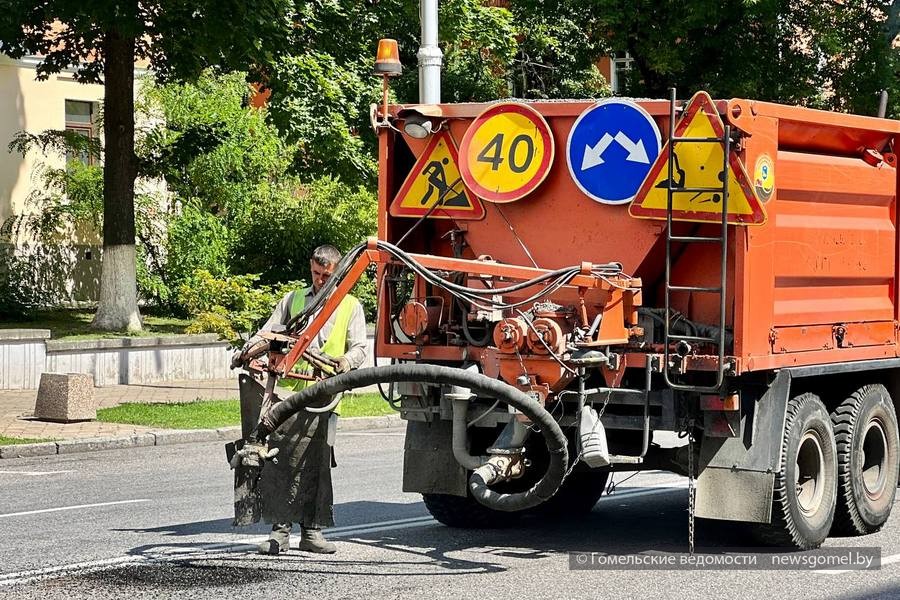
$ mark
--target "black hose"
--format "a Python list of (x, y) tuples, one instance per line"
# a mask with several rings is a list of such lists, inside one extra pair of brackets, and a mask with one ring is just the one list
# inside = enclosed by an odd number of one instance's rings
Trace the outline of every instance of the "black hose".
[(490, 489), (480, 475), (473, 473), (469, 480), (469, 489), (480, 503), (492, 509), (507, 512), (519, 511), (536, 506), (549, 499), (556, 493), (563, 481), (568, 468), (567, 440), (557, 422), (534, 398), (499, 380), (458, 368), (425, 364), (395, 364), (358, 370), (328, 378), (276, 404), (262, 417), (259, 424), (247, 441), (262, 442), (273, 431), (293, 415), (311, 405), (318, 407), (326, 405), (335, 394), (351, 389), (379, 383), (415, 382), (453, 385), (470, 389), (477, 396), (496, 398), (522, 412), (539, 428), (546, 441), (550, 458), (549, 466), (539, 481), (531, 489), (516, 493), (497, 493)]

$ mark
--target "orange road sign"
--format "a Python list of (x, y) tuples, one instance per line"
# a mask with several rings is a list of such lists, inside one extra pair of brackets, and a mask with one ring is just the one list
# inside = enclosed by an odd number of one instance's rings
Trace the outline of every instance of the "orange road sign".
[(442, 130), (433, 135), (429, 143), (416, 162), (391, 204), (389, 210), (390, 215), (396, 217), (423, 217), (442, 219), (469, 220), (480, 220), (486, 215), (483, 203), (473, 194), (467, 190), (460, 173), (458, 152), (454, 141), (447, 130)]
[[(669, 143), (662, 150), (629, 207), (630, 215), (641, 218), (666, 219), (669, 189), (673, 189), (672, 208), (672, 220), (700, 222), (721, 222), (722, 208), (722, 193), (718, 191), (694, 191), (698, 188), (723, 188), (723, 182), (727, 181), (728, 195), (727, 222), (737, 225), (756, 225), (766, 223), (766, 211), (754, 191), (744, 166), (735, 152), (729, 152), (727, 173), (723, 173), (724, 153), (724, 142), (687, 141), (675, 143), (670, 178)], [(698, 92), (692, 97), (675, 129), (675, 137), (700, 138), (724, 138), (724, 126), (712, 100), (706, 92)]]
[(484, 200), (497, 203), (513, 202), (526, 196), (539, 186), (548, 175), (554, 155), (554, 140), (548, 124), (541, 114), (528, 105), (516, 102), (497, 103), (484, 110), (471, 124), (464, 135), (460, 144), (461, 164), (461, 173), (466, 186)]

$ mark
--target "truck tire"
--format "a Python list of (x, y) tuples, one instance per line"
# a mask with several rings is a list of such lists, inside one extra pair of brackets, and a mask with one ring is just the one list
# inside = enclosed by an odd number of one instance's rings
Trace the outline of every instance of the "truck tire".
[(546, 517), (556, 518), (577, 517), (590, 513), (605, 491), (610, 471), (604, 470), (573, 471), (564, 481), (557, 493), (549, 500), (533, 509), (535, 514)]
[(439, 522), (449, 527), (468, 529), (504, 528), (517, 524), (522, 513), (518, 512), (502, 512), (485, 507), (469, 494), (465, 497), (447, 494), (422, 493), (424, 503), (430, 514)]
[(862, 535), (878, 531), (889, 518), (897, 487), (900, 454), (897, 419), (891, 397), (883, 385), (876, 384), (863, 386), (846, 399), (832, 414), (838, 455), (838, 484), (837, 507), (833, 529), (837, 533), (848, 535)]
[(760, 526), (759, 533), (764, 542), (774, 545), (789, 546), (804, 550), (818, 548), (827, 537), (834, 519), (837, 493), (837, 453), (831, 418), (819, 397), (811, 393), (804, 393), (790, 400), (787, 406), (781, 451), (781, 463), (775, 476), (771, 524)]

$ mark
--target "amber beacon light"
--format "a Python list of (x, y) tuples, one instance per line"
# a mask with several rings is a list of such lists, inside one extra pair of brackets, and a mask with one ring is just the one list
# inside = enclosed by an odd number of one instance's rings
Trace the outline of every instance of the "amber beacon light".
[(375, 73), (379, 75), (392, 76), (398, 76), (402, 74), (402, 65), (399, 58), (399, 52), (397, 40), (391, 39), (380, 39), (378, 45), (377, 54), (374, 67)]
[(388, 100), (389, 84), (388, 79), (392, 76), (398, 76), (402, 74), (402, 65), (399, 58), (399, 48), (396, 40), (392, 39), (383, 39), (379, 40), (374, 69), (374, 73), (383, 77), (382, 121), (381, 125), (375, 126), (385, 126), (388, 122)]

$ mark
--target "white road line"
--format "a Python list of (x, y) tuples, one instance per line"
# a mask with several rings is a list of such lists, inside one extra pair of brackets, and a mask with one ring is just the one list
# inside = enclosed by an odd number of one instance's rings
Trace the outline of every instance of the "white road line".
[[(880, 563), (881, 567), (900, 562), (900, 554), (896, 554), (894, 555), (890, 555), (881, 559)], [(835, 575), (848, 573), (856, 570), (844, 569), (840, 570), (836, 569), (834, 570), (817, 570), (813, 572), (821, 574)]]
[(601, 497), (598, 503), (603, 503), (604, 501), (613, 502), (622, 499), (627, 499), (632, 497), (650, 495), (673, 493), (673, 492), (686, 490), (688, 486), (678, 486), (676, 487), (653, 488), (645, 489), (636, 489), (630, 488), (626, 490), (616, 492), (611, 495)]
[[(239, 538), (231, 541), (197, 545), (190, 549), (182, 548), (171, 552), (158, 554), (151, 557), (129, 556), (112, 559), (94, 561), (0, 575), (0, 587), (14, 584), (25, 583), (46, 576), (74, 571), (85, 572), (104, 569), (123, 564), (145, 562), (152, 559), (159, 560), (177, 560), (198, 551), (204, 553), (226, 550), (231, 552), (253, 549), (254, 545), (266, 539), (266, 535), (259, 535)], [(331, 528), (327, 530), (328, 537), (336, 539), (361, 536), (374, 533), (435, 525), (439, 522), (429, 516), (419, 516)], [(664, 488), (628, 488), (600, 500), (617, 501), (639, 496), (670, 493), (683, 490), (682, 486)], [(96, 506), (149, 501), (140, 499), (76, 507), (68, 507), (8, 515), (0, 515), (0, 517), (54, 510), (64, 510)]]
[(422, 515), (423, 516), (400, 519), (377, 522), (337, 527), (327, 529), (328, 532), (333, 533), (340, 533), (344, 531), (368, 527), (379, 527), (397, 524), (401, 524), (432, 519), (430, 516)]
[(152, 500), (146, 499), (134, 499), (127, 500), (99, 503), (69, 506), (29, 511), (25, 511), (12, 513), (0, 514), (0, 518), (30, 515), (53, 512), (75, 510), (116, 505), (140, 503), (150, 502)]
[[(326, 530), (328, 537), (342, 538), (371, 533), (375, 533), (431, 525), (439, 523), (435, 519), (429, 516), (423, 516), (409, 518), (369, 523), (330, 528)], [(649, 495), (666, 494), (684, 490), (686, 487), (680, 487), (648, 488), (650, 489), (632, 488), (617, 492), (611, 496), (604, 496), (599, 501), (622, 501), (633, 497)], [(241, 538), (225, 545), (243, 545), (257, 543), (267, 538), (260, 536)]]
[(370, 432), (350, 431), (346, 432), (338, 431), (338, 437), (353, 436), (372, 436), (387, 437), (392, 436), (403, 437), (407, 434), (400, 432), (388, 432), (384, 433), (376, 432)]
[(46, 471), (28, 471), (6, 470), (0, 470), (0, 475), (14, 474), (18, 475), (22, 475), (31, 477), (52, 475), (68, 473), (75, 472), (72, 470)]
[(24, 583), (50, 575), (71, 571), (88, 572), (124, 564), (139, 562), (145, 560), (141, 557), (135, 556), (127, 556), (110, 559), (79, 563), (33, 570), (23, 571), (14, 573), (0, 574), (0, 587), (16, 584)]
[(394, 525), (390, 525), (379, 527), (367, 527), (338, 533), (331, 536), (336, 538), (351, 537), (357, 537), (366, 534), (381, 532), (386, 531), (391, 531), (439, 524), (435, 519), (430, 517), (421, 521)]

